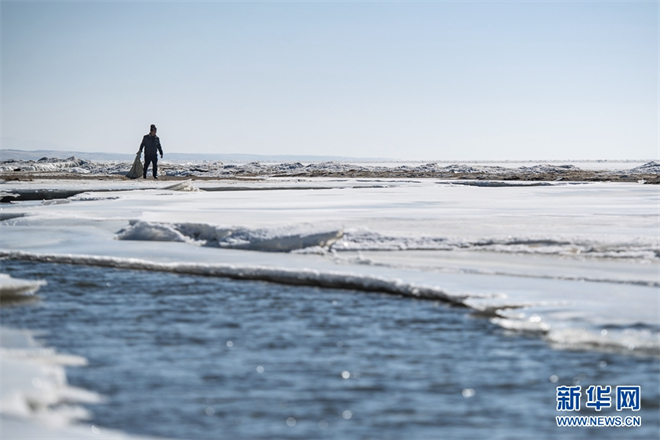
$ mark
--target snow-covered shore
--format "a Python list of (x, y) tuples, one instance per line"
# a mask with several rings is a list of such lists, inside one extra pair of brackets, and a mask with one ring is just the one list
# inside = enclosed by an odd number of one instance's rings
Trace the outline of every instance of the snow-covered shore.
[[(660, 173), (660, 162), (653, 161), (631, 167), (614, 168), (606, 162), (579, 166), (572, 164), (551, 163), (525, 164), (518, 166), (505, 166), (474, 163), (457, 163), (447, 164), (436, 162), (413, 164), (388, 163), (374, 164), (339, 162), (302, 163), (298, 162), (270, 163), (253, 162), (240, 164), (234, 164), (211, 161), (195, 162), (169, 162), (165, 160), (160, 163), (161, 175), (172, 178), (187, 178), (191, 177), (207, 179), (230, 178), (285, 177), (378, 178), (423, 178), (454, 179), (546, 181), (560, 180), (567, 181), (624, 181), (635, 182), (642, 180), (657, 184)], [(6, 178), (35, 177), (90, 176), (123, 177), (133, 164), (127, 161), (92, 161), (71, 157), (64, 159), (44, 157), (38, 160), (7, 160), (0, 162), (0, 174)]]

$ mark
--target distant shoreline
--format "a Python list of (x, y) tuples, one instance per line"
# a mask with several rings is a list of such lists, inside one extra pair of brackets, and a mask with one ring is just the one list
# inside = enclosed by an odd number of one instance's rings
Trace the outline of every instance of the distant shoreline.
[[(193, 162), (200, 161), (215, 161), (243, 163), (250, 162), (278, 163), (285, 162), (330, 162), (369, 163), (455, 163), (489, 164), (524, 163), (548, 163), (552, 164), (565, 163), (647, 163), (657, 159), (535, 159), (463, 160), (433, 159), (419, 160), (412, 160), (385, 158), (369, 158), (338, 156), (304, 155), (267, 155), (245, 154), (213, 154), (166, 152), (166, 160), (178, 162), (187, 161)], [(106, 161), (132, 161), (136, 155), (124, 153), (85, 152), (64, 150), (34, 150), (0, 149), (0, 161), (13, 160), (38, 160), (44, 157), (65, 159), (74, 156), (85, 160)]]
[[(605, 167), (577, 166), (573, 164), (547, 164), (510, 162), (508, 166), (487, 165), (471, 163), (451, 163), (447, 165), (438, 162), (426, 163), (380, 163), (362, 164), (346, 162), (322, 162), (304, 164), (300, 162), (268, 163), (254, 162), (239, 164), (227, 164), (219, 161), (200, 163), (178, 163), (170, 161), (161, 161), (159, 177), (165, 180), (247, 180), (251, 179), (262, 180), (276, 178), (301, 179), (327, 178), (354, 179), (426, 179), (476, 181), (483, 181), (484, 186), (497, 186), (496, 182), (514, 181), (547, 182), (625, 182), (660, 184), (660, 162), (652, 161), (646, 163), (594, 162), (609, 165)], [(102, 180), (124, 180), (133, 161), (94, 161), (71, 157), (66, 159), (46, 158), (38, 160), (9, 160), (0, 163), (0, 177), (6, 181), (45, 179)]]

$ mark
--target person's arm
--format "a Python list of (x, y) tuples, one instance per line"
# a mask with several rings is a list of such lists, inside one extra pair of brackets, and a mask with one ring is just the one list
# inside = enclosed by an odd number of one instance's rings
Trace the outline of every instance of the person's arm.
[(143, 150), (144, 146), (144, 140), (145, 140), (143, 136), (143, 140), (142, 140), (140, 145), (138, 154), (141, 154)]
[(163, 158), (163, 152), (161, 146), (160, 140), (158, 137), (157, 144), (157, 148), (160, 153), (161, 158)]

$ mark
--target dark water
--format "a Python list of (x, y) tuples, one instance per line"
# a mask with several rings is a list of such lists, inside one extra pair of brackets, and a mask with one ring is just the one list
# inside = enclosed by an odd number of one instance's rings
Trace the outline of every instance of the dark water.
[[(41, 340), (61, 352), (85, 356), (90, 366), (66, 369), (70, 383), (106, 395), (107, 402), (89, 407), (96, 425), (141, 434), (193, 439), (321, 438), (346, 439), (450, 439), (659, 438), (658, 404), (659, 360), (611, 354), (552, 350), (538, 338), (508, 335), (485, 319), (472, 316), (468, 310), (433, 302), (363, 292), (284, 286), (266, 283), (77, 266), (0, 261), (0, 271), (19, 278), (46, 279), (49, 284), (41, 289), (41, 303), (0, 309), (3, 326), (47, 331)], [(591, 409), (572, 414), (556, 412), (555, 386), (573, 383), (574, 378), (583, 385), (642, 385), (641, 428), (557, 428), (556, 415), (596, 415)], [(629, 415), (610, 409), (602, 410), (600, 415)], [(463, 389), (476, 390), (473, 397), (463, 397)], [(561, 377), (557, 384), (549, 381), (551, 374)], [(352, 376), (342, 378), (344, 370)]]

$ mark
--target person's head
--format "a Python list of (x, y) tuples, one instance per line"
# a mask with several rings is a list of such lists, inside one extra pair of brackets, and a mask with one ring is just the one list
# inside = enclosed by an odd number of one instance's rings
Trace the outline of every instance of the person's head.
[(150, 135), (155, 136), (157, 131), (157, 129), (155, 125), (153, 124), (151, 124), (150, 129)]

